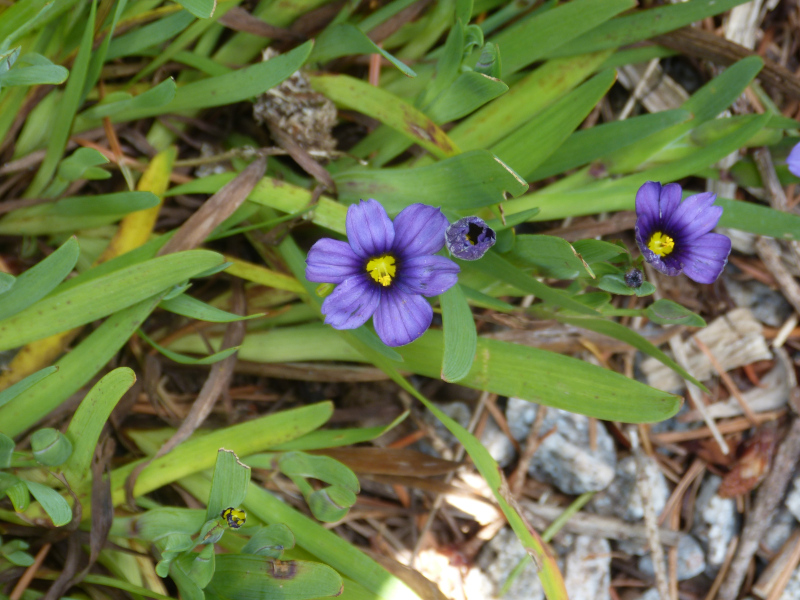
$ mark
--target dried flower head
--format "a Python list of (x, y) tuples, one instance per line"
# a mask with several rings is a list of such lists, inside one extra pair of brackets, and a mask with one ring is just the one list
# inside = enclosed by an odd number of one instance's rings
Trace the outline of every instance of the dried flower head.
[(390, 346), (402, 346), (420, 337), (431, 324), (433, 313), (431, 306), (423, 297), (441, 294), (456, 283), (459, 267), (450, 258), (434, 255), (444, 246), (444, 233), (449, 222), (438, 208), (420, 204), (408, 205), (392, 222), (379, 202), (371, 199), (349, 206), (346, 221), (347, 243), (323, 237), (308, 251), (306, 277), (311, 282), (339, 284), (323, 303), (322, 308), (326, 323), (337, 329), (353, 329), (362, 325), (372, 316), (376, 332), (383, 342)]
[(642, 271), (636, 268), (632, 268), (624, 275), (625, 284), (630, 288), (637, 289), (641, 287), (644, 281), (644, 277)]
[(635, 229), (636, 241), (646, 261), (663, 274), (674, 276), (683, 273), (696, 282), (706, 284), (713, 283), (721, 274), (731, 250), (731, 241), (728, 237), (711, 231), (717, 224), (722, 214), (723, 208), (713, 205), (717, 195), (710, 193), (704, 193), (691, 196), (681, 202), (681, 187), (674, 183), (663, 186), (656, 182), (647, 182), (638, 191), (636, 197), (636, 209), (637, 219)]
[(445, 234), (446, 245), (449, 252), (454, 256), (463, 260), (478, 260), (496, 243), (496, 233), (481, 218), (474, 216), (468, 216), (457, 221), (448, 227)]

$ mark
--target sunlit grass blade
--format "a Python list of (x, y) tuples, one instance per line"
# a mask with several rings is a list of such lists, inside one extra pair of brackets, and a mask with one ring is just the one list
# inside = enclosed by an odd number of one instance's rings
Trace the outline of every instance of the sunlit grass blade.
[(125, 392), (134, 384), (136, 377), (133, 371), (126, 367), (120, 367), (105, 375), (89, 392), (81, 402), (71, 421), (66, 434), (73, 446), (73, 453), (64, 467), (64, 474), (72, 488), (79, 488), (90, 476), (92, 458), (101, 433), (111, 413)]
[(0, 349), (9, 349), (92, 321), (132, 305), (165, 290), (171, 286), (221, 263), (223, 259), (219, 254), (202, 250), (194, 250), (161, 257), (119, 270), (110, 274), (45, 298), (11, 317), (0, 322)]

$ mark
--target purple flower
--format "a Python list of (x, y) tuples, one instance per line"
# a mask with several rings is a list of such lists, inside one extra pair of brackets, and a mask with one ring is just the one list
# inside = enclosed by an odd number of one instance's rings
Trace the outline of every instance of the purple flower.
[(797, 143), (792, 149), (787, 159), (787, 163), (789, 171), (795, 176), (800, 177), (800, 143)]
[(452, 260), (434, 254), (442, 249), (448, 221), (439, 209), (422, 204), (413, 204), (401, 211), (392, 223), (380, 202), (371, 199), (349, 206), (346, 219), (347, 242), (324, 238), (315, 243), (308, 253), (306, 275), (308, 281), (338, 284), (337, 288), (323, 301), (322, 308), (326, 323), (337, 329), (353, 329), (362, 325), (372, 316), (376, 332), (383, 342), (390, 346), (402, 346), (420, 337), (431, 324), (433, 313), (431, 306), (423, 297), (441, 294), (456, 284), (459, 267)]
[(445, 234), (446, 245), (449, 252), (454, 256), (463, 260), (478, 260), (496, 243), (496, 233), (481, 218), (474, 216), (468, 216), (459, 220), (448, 227)]
[(682, 272), (696, 282), (706, 284), (713, 283), (721, 274), (731, 250), (731, 241), (727, 236), (710, 232), (717, 224), (723, 212), (721, 207), (713, 205), (717, 195), (710, 193), (703, 193), (691, 196), (681, 202), (681, 187), (674, 183), (663, 186), (656, 182), (647, 182), (638, 191), (636, 197), (636, 209), (637, 219), (635, 229), (636, 241), (646, 261), (659, 271), (667, 275), (676, 276)]

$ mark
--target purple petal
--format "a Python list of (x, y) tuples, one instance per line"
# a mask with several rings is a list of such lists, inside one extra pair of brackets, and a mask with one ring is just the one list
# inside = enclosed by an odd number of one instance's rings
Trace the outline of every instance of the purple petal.
[(706, 284), (713, 283), (720, 275), (726, 263), (731, 250), (731, 240), (726, 236), (716, 233), (709, 233), (682, 247), (680, 254), (680, 259), (683, 263), (683, 271), (691, 279), (699, 283)]
[(388, 252), (392, 247), (395, 237), (395, 231), (391, 221), (382, 205), (375, 200), (370, 199), (353, 205), (348, 208), (346, 220), (346, 230), (350, 246), (359, 257), (366, 259), (382, 255)]
[[(707, 212), (712, 206), (716, 198), (716, 194), (708, 192), (690, 196), (685, 199), (675, 211), (670, 215), (665, 214), (663, 223), (666, 231), (672, 233), (674, 238), (683, 238), (688, 235), (690, 231), (697, 231), (695, 221), (702, 220), (704, 224), (708, 221), (704, 217), (708, 214), (715, 214), (716, 211)], [(721, 209), (718, 214), (721, 216)], [(710, 230), (707, 228), (704, 233)]]
[(434, 254), (443, 248), (445, 241), (444, 235), (449, 223), (439, 208), (417, 203), (409, 206), (402, 210), (394, 220), (395, 241), (394, 248), (401, 256), (410, 257)]
[(326, 316), (325, 323), (330, 325), (336, 329), (354, 329), (362, 325), (372, 316), (379, 304), (382, 296), (381, 289), (369, 280), (368, 276), (366, 274), (347, 279), (336, 288), (331, 295), (326, 298), (322, 305), (322, 313)]
[(682, 229), (682, 242), (686, 242), (691, 241), (710, 232), (718, 224), (724, 209), (720, 206), (711, 206), (699, 214), (689, 223)]
[(421, 295), (410, 295), (395, 288), (383, 293), (380, 304), (374, 315), (373, 321), (376, 332), (382, 341), (389, 346), (395, 347), (407, 344), (415, 340), (423, 334), (430, 325), (433, 315), (433, 311), (429, 303)]
[(363, 260), (354, 253), (348, 243), (327, 238), (323, 238), (316, 242), (309, 251), (306, 261), (306, 280), (313, 282), (321, 282), (338, 284), (350, 277), (364, 272)]
[(660, 203), (661, 183), (649, 181), (642, 185), (637, 192), (636, 196), (635, 205), (637, 220), (645, 218), (648, 225), (655, 225), (659, 222), (660, 216)]
[(661, 219), (667, 218), (678, 208), (681, 203), (682, 193), (682, 189), (680, 185), (676, 183), (671, 183), (663, 186), (660, 193), (659, 214)]
[(797, 177), (800, 177), (800, 143), (793, 147), (787, 159), (787, 165), (790, 172)]
[(443, 293), (457, 283), (457, 275), (460, 271), (460, 267), (453, 261), (445, 257), (433, 255), (404, 259), (401, 264), (402, 274), (397, 281), (397, 286), (401, 291), (411, 294), (421, 294), (429, 297)]

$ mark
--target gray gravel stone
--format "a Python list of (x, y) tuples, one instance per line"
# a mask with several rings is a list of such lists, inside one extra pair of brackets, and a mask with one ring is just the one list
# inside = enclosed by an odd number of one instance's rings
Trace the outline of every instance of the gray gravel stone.
[(762, 539), (760, 546), (764, 547), (770, 555), (777, 553), (797, 528), (798, 524), (793, 514), (787, 508), (781, 508), (777, 513)]
[[(477, 559), (477, 565), (493, 584), (495, 598), (511, 572), (527, 554), (516, 536), (510, 528), (506, 527), (484, 546)], [(503, 600), (544, 600), (544, 593), (534, 564), (531, 560), (515, 580)]]
[(606, 539), (582, 535), (576, 536), (574, 546), (565, 558), (565, 586), (570, 598), (585, 600), (610, 600), (610, 573), (611, 551), (609, 543)]
[(721, 498), (717, 493), (721, 480), (719, 476), (709, 475), (701, 486), (695, 506), (694, 521), (692, 532), (707, 548), (707, 554), (706, 559), (710, 567), (715, 568), (721, 566), (724, 561), (730, 541), (738, 531), (738, 515), (734, 498)]
[[(636, 486), (636, 462), (634, 457), (628, 456), (619, 461), (616, 466), (614, 479), (606, 489), (597, 493), (591, 501), (591, 506), (597, 513), (607, 516), (615, 516), (630, 521), (637, 521), (643, 519), (643, 510), (641, 496)], [(666, 479), (659, 470), (658, 475), (652, 488), (651, 493), (655, 508), (656, 514), (660, 514), (666, 504), (670, 493)]]
[[(541, 429), (542, 435), (555, 428), (555, 432), (545, 439), (537, 450), (528, 468), (529, 474), (538, 480), (551, 483), (566, 494), (577, 494), (605, 489), (613, 480), (616, 456), (613, 440), (601, 423), (597, 422), (597, 451), (591, 451), (589, 437), (589, 417), (553, 408), (548, 408)], [(540, 408), (538, 404), (515, 398), (509, 398), (506, 414), (512, 434), (519, 442), (524, 442)]]
[(798, 521), (800, 521), (800, 476), (794, 478), (791, 489), (785, 500), (785, 506)]
[(800, 596), (800, 568), (796, 568), (788, 582), (779, 600), (797, 600)]
[(480, 439), (481, 442), (495, 461), (497, 461), (500, 467), (504, 468), (511, 463), (515, 455), (515, 450), (510, 440), (492, 418), (487, 420), (486, 425)]
[(780, 292), (771, 289), (762, 283), (751, 279), (744, 281), (739, 281), (733, 277), (725, 277), (726, 288), (737, 307), (743, 307), (750, 308), (755, 318), (761, 322), (772, 327), (779, 327), (788, 318), (792, 311), (791, 307)]
[[(703, 549), (699, 542), (691, 536), (687, 535), (681, 538), (678, 547), (677, 579), (681, 581), (689, 579), (703, 573), (706, 567), (705, 559)], [(650, 553), (640, 559), (638, 565), (640, 570), (645, 574), (649, 576), (654, 576), (653, 562)]]

